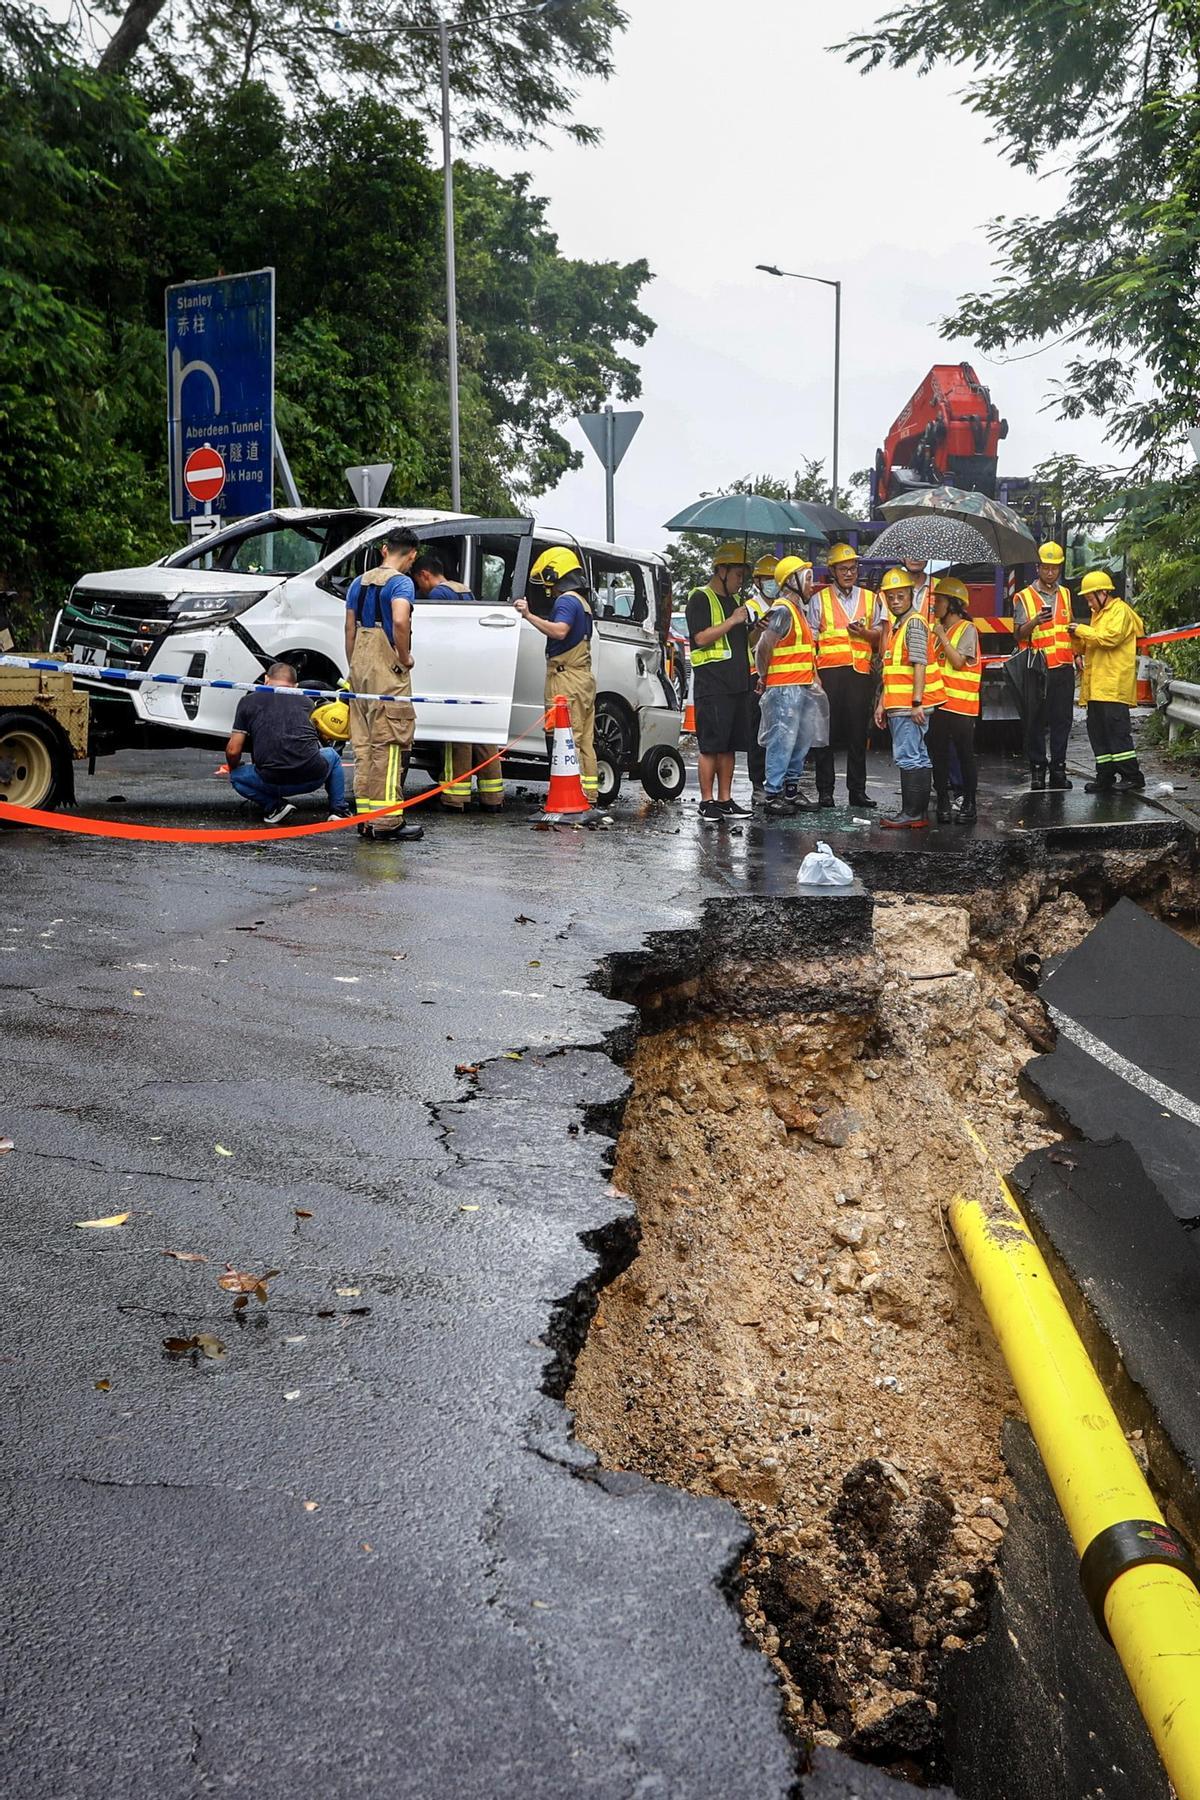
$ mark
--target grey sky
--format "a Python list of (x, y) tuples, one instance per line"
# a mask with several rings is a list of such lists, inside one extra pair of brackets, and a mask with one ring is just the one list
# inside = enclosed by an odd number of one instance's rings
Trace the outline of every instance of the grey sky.
[[(984, 126), (958, 99), (962, 75), (855, 72), (825, 47), (872, 24), (893, 0), (628, 0), (631, 26), (617, 44), (617, 74), (581, 94), (579, 116), (603, 126), (604, 144), (591, 150), (564, 143), (502, 159), (502, 166), (530, 168), (566, 254), (590, 258), (647, 259), (656, 276), (643, 302), (659, 328), (642, 356), (645, 421), (617, 477), (617, 536), (626, 543), (658, 546), (662, 521), (701, 492), (752, 472), (790, 473), (805, 455), (830, 455), (833, 291), (755, 273), (759, 261), (844, 280), (842, 472), (866, 467), (891, 422), (933, 362), (969, 359), (1011, 425), (1000, 468), (1020, 475), (1057, 450), (1106, 461), (1102, 430), (1096, 423), (1062, 424), (1040, 408), (1064, 358), (1054, 351), (1004, 365), (986, 360), (968, 342), (941, 340), (935, 323), (962, 293), (991, 284), (988, 219), (1042, 212), (1054, 203), (1055, 186), (1010, 169), (985, 142)], [(540, 517), (588, 536), (603, 536), (603, 473), (589, 450), (584, 467), (536, 505)]]

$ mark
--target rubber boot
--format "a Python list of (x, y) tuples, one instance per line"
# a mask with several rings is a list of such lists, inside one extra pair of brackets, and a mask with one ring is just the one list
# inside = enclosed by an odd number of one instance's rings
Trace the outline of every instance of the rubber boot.
[(1119, 785), (1140, 791), (1146, 787), (1145, 777), (1136, 758), (1129, 761), (1123, 762), (1118, 773)]
[(926, 770), (901, 770), (901, 808), (898, 813), (884, 818), (879, 822), (883, 829), (915, 829), (927, 827), (928, 822), (926, 817), (931, 785), (931, 772)]
[(1030, 791), (1043, 791), (1047, 785), (1048, 764), (1043, 763), (1030, 764), (1031, 769), (1030, 786)]
[(932, 770), (928, 768), (914, 771), (914, 781), (913, 796), (916, 814), (915, 823), (918, 827), (926, 827), (928, 823), (928, 811), (933, 783)]
[(1048, 788), (1055, 790), (1069, 790), (1073, 789), (1073, 784), (1067, 776), (1065, 764), (1057, 763), (1051, 763), (1049, 767)]
[(938, 824), (947, 824), (952, 822), (953, 816), (949, 788), (937, 791), (936, 820)]
[(1092, 781), (1086, 782), (1083, 790), (1087, 793), (1097, 793), (1111, 791), (1116, 787), (1116, 777), (1112, 769), (1107, 767), (1103, 769), (1098, 769)]

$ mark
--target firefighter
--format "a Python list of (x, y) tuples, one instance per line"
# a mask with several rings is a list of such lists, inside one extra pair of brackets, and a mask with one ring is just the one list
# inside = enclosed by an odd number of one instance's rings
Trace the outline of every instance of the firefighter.
[(746, 758), (753, 799), (763, 800), (765, 788), (765, 749), (759, 741), (761, 718), (755, 661), (755, 651), (761, 632), (762, 624), (778, 597), (778, 584), (775, 578), (777, 558), (769, 553), (760, 557), (754, 567), (752, 579), (755, 591), (745, 601), (748, 617), (748, 638), (751, 679), (749, 707), (748, 743)]
[(858, 557), (850, 546), (838, 543), (829, 552), (828, 565), (832, 579), (809, 604), (808, 618), (817, 635), (817, 660), (821, 683), (827, 694), (830, 711), (829, 746), (814, 751), (818, 806), (833, 806), (836, 776), (835, 749), (845, 748), (847, 789), (851, 805), (873, 810), (877, 803), (868, 796), (866, 755), (875, 687), (871, 658), (882, 631), (873, 625), (877, 598), (871, 590), (858, 586)]
[(806, 803), (800, 797), (800, 779), (811, 744), (815, 719), (812, 695), (821, 686), (817, 675), (815, 638), (806, 614), (811, 595), (812, 565), (798, 556), (781, 558), (777, 566), (778, 598), (763, 625), (756, 652), (756, 668), (761, 697), (761, 725), (766, 758), (765, 812), (774, 816), (790, 814)]
[(594, 739), (596, 683), (592, 669), (590, 643), (594, 628), (588, 581), (576, 550), (556, 546), (541, 553), (530, 570), (530, 580), (539, 584), (552, 604), (548, 618), (533, 613), (525, 596), (512, 602), (518, 613), (547, 638), (547, 668), (544, 697), (548, 711), (560, 694), (567, 699), (585, 794), (591, 805), (596, 803), (599, 785)]
[(945, 696), (930, 718), (927, 742), (937, 798), (937, 823), (950, 823), (954, 817), (950, 802), (951, 752), (957, 753), (962, 799), (956, 820), (965, 825), (977, 819), (977, 765), (975, 751), (976, 722), (980, 711), (982, 663), (979, 633), (969, 616), (969, 591), (961, 579), (940, 575), (931, 583), (933, 615), (930, 629)]
[(1016, 595), (1014, 603), (1015, 638), (1019, 647), (1029, 645), (1045, 654), (1046, 684), (1043, 702), (1026, 717), (1026, 751), (1030, 766), (1032, 790), (1072, 788), (1065, 766), (1075, 698), (1075, 650), (1069, 628), (1072, 616), (1069, 592), (1061, 580), (1065, 558), (1061, 545), (1049, 541), (1038, 548), (1037, 580)]
[(1085, 785), (1085, 792), (1105, 792), (1118, 784), (1140, 790), (1146, 785), (1133, 741), (1130, 708), (1136, 699), (1137, 638), (1144, 633), (1144, 623), (1133, 607), (1116, 595), (1111, 576), (1099, 570), (1085, 574), (1079, 591), (1087, 600), (1091, 614), (1090, 623), (1070, 624), (1073, 641), (1084, 646), (1084, 667), (1080, 698), (1087, 708), (1087, 728), (1096, 763), (1095, 779)]
[(932, 784), (932, 767), (926, 743), (929, 713), (940, 701), (943, 691), (938, 666), (930, 660), (928, 624), (914, 606), (913, 576), (904, 568), (892, 568), (884, 575), (880, 590), (891, 616), (882, 641), (882, 685), (874, 717), (879, 729), (886, 723), (891, 737), (894, 761), (901, 774), (901, 811), (880, 821), (885, 828), (926, 828), (927, 814)]
[[(419, 547), (417, 537), (407, 528), (393, 528), (384, 539), (381, 564), (352, 581), (346, 600), (344, 644), (354, 692), (397, 694), (402, 698), (386, 702), (350, 701), (350, 733), (355, 755), (355, 804), (357, 813), (370, 815), (401, 800), (415, 731), (415, 713), (411, 701), (411, 635), (413, 584), (408, 574)], [(425, 836), (421, 825), (404, 823), (403, 813), (390, 813), (381, 819), (360, 825), (360, 834), (412, 842)]]

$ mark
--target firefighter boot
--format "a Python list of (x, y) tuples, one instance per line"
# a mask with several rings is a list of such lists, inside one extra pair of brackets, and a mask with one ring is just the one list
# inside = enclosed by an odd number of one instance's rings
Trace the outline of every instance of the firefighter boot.
[(1136, 758), (1122, 762), (1118, 771), (1118, 779), (1121, 786), (1137, 790), (1145, 789), (1145, 777)]
[(1098, 793), (1112, 790), (1116, 785), (1116, 775), (1109, 765), (1102, 768), (1098, 768), (1092, 781), (1085, 783), (1084, 791), (1088, 793)]
[(1048, 788), (1055, 790), (1069, 790), (1073, 789), (1073, 782), (1067, 777), (1065, 763), (1051, 763), (1049, 767)]

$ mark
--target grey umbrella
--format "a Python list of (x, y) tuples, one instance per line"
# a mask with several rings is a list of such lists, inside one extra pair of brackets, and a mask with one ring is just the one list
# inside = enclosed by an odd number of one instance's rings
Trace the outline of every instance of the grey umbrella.
[(999, 557), (978, 529), (954, 519), (934, 514), (921, 514), (896, 521), (885, 528), (866, 553), (873, 559), (919, 560), (971, 564), (998, 564)]
[(919, 515), (934, 514), (959, 520), (977, 528), (994, 548), (995, 560), (1006, 566), (1036, 561), (1037, 542), (1027, 526), (1013, 509), (981, 493), (952, 486), (910, 491), (884, 504), (881, 509), (883, 516), (890, 521)]

